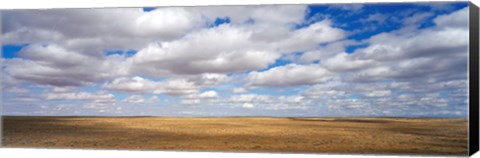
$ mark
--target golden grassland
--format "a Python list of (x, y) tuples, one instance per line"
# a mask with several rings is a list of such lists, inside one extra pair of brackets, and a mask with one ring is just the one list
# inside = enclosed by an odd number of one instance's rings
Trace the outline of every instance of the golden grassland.
[(468, 139), (467, 133), (468, 121), (464, 119), (444, 118), (315, 118), (290, 118), (246, 117), (191, 118), (175, 117), (35, 117), (3, 116), (3, 130), (2, 145), (9, 147), (71, 148), (100, 149), (124, 149), (194, 151), (224, 151), (247, 152), (288, 152), (311, 153), (361, 153), (384, 154), (466, 155), (468, 150)]

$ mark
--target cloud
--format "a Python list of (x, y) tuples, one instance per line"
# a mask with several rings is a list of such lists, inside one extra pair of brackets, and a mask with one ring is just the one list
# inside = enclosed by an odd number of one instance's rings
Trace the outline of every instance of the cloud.
[(280, 95), (279, 100), (289, 103), (298, 103), (296, 104), (303, 102), (301, 101), (305, 101), (305, 97), (301, 96), (281, 96)]
[(214, 98), (218, 96), (217, 92), (212, 90), (208, 91), (206, 91), (200, 94), (199, 97), (202, 98)]
[(326, 59), (322, 64), (324, 67), (333, 72), (341, 72), (352, 71), (356, 71), (364, 69), (375, 66), (376, 62), (372, 60), (368, 59), (360, 60), (362, 59), (354, 59), (352, 55), (348, 55), (347, 53), (341, 53), (331, 58)]
[(273, 101), (273, 97), (272, 97), (268, 95), (249, 94), (248, 94), (239, 94), (241, 95), (237, 95), (231, 96), (229, 100), (232, 102), (239, 103), (253, 102), (260, 103), (269, 103)]
[(308, 85), (320, 83), (324, 83), (334, 78), (332, 73), (317, 64), (306, 65), (288, 64), (290, 65), (281, 66), (272, 68), (266, 71), (261, 72), (257, 71), (249, 73), (247, 79), (250, 86), (268, 87), (272, 87), (279, 86), (279, 87), (286, 86), (291, 86)]
[(362, 22), (375, 22), (380, 24), (384, 24), (388, 18), (388, 16), (384, 14), (378, 13), (374, 13), (369, 15), (367, 16), (369, 17), (362, 19), (359, 20)]
[(462, 9), (454, 12), (454, 13), (443, 15), (441, 15), (435, 18), (434, 21), (437, 26), (445, 27), (464, 28), (468, 28), (468, 17), (470, 16), (465, 16), (469, 14), (469, 9), (470, 8), (466, 7)]
[(113, 94), (109, 94), (104, 92), (93, 93), (83, 92), (52, 92), (43, 94), (41, 96), (47, 100), (80, 100), (91, 101), (97, 103), (112, 103), (116, 101), (116, 100)]
[(207, 7), (202, 7), (188, 8), (194, 12), (203, 14), (206, 17), (211, 20), (215, 20), (215, 18), (220, 17), (228, 17), (233, 23), (237, 24), (241, 24), (249, 21), (250, 20), (254, 20), (255, 23), (266, 24), (272, 23), (274, 24), (283, 25), (288, 24), (292, 25), (303, 21), (307, 9), (307, 5), (266, 5), (262, 6), (239, 6), (219, 7), (215, 6)]
[(264, 48), (263, 44), (255, 42), (250, 39), (252, 32), (230, 25), (222, 25), (218, 27), (210, 29), (206, 29), (190, 34), (183, 38), (175, 41), (158, 44), (152, 44), (141, 50), (133, 57), (134, 65), (133, 69), (139, 72), (155, 76), (159, 76), (156, 74), (165, 75), (170, 73), (177, 74), (190, 74), (213, 73), (225, 73), (260, 69), (266, 67), (277, 59), (280, 55), (267, 48)]
[(316, 49), (309, 51), (304, 52), (298, 59), (302, 62), (310, 62), (328, 59), (346, 51), (345, 48), (350, 45), (361, 44), (361, 43), (356, 41), (350, 40), (339, 40), (341, 41), (337, 41), (331, 42), (325, 45), (318, 46)]
[[(336, 63), (346, 69), (351, 64), (356, 65), (369, 60), (369, 65), (376, 65), (375, 67), (367, 68), (362, 68), (358, 71), (349, 75), (344, 78), (348, 81), (373, 82), (377, 81), (394, 80), (453, 80), (465, 78), (467, 67), (468, 29), (461, 27), (451, 27), (454, 26), (459, 26), (464, 24), (454, 25), (438, 25), (431, 28), (412, 30), (409, 32), (402, 32), (405, 30), (399, 30), (387, 33), (382, 33), (374, 36), (367, 40), (370, 46), (356, 50), (349, 58), (356, 59), (349, 62)], [(460, 18), (467, 16), (466, 12), (462, 9), (451, 14), (435, 18), (434, 21), (452, 16)], [(462, 21), (456, 21), (462, 23)]]
[[(105, 50), (139, 50), (132, 60), (135, 63), (131, 73), (165, 77), (165, 75), (180, 74), (221, 73), (261, 69), (272, 63), (280, 56), (276, 50), (287, 51), (296, 51), (314, 47), (320, 43), (333, 41), (343, 38), (343, 31), (332, 27), (330, 21), (326, 20), (313, 24), (298, 30), (292, 30), (293, 26), (304, 22), (307, 9), (305, 5), (283, 5), (279, 6), (231, 7), (226, 13), (222, 7), (183, 8), (179, 7), (159, 8), (149, 12), (144, 12), (140, 9), (85, 9), (34, 11), (8, 11), (2, 20), (8, 24), (4, 28), (5, 35), (2, 37), (6, 44), (21, 44), (25, 43), (52, 44), (58, 45), (66, 52), (75, 52), (80, 55), (92, 56), (102, 59)], [(211, 28), (207, 28), (207, 23), (211, 23), (218, 17), (228, 17), (233, 23)], [(253, 24), (244, 24), (249, 20), (253, 20)], [(83, 27), (74, 24), (81, 21)], [(161, 70), (150, 68), (158, 66)], [(282, 39), (276, 36), (282, 33)], [(193, 52), (191, 48), (196, 48)]]
[(171, 79), (171, 80), (155, 82), (138, 76), (134, 77), (126, 77), (118, 78), (104, 84), (103, 88), (110, 90), (122, 92), (135, 93), (165, 94), (172, 95), (185, 95), (195, 93), (197, 92), (199, 87), (192, 82), (184, 79)]
[(241, 106), (244, 108), (254, 108), (254, 105), (250, 103), (245, 103)]
[(139, 95), (133, 95), (129, 96), (130, 97), (124, 99), (123, 101), (129, 103), (154, 103), (159, 101), (159, 98), (157, 96), (153, 96), (147, 99), (143, 97), (145, 96)]
[(110, 79), (116, 76), (125, 75), (128, 70), (124, 67), (128, 65), (125, 61), (123, 57), (116, 55), (105, 57), (103, 60), (83, 55), (77, 52), (67, 50), (57, 45), (50, 45), (44, 46), (36, 44), (32, 44), (22, 49), (19, 53), (20, 58), (7, 59), (4, 61), (5, 69), (5, 73), (14, 78), (20, 80), (39, 84), (59, 86), (79, 86), (101, 82), (104, 80)]
[(365, 93), (365, 96), (370, 97), (386, 97), (391, 95), (391, 91), (389, 90), (382, 90), (380, 91), (373, 91)]
[(203, 86), (215, 86), (222, 83), (227, 82), (230, 80), (230, 79), (231, 78), (224, 74), (206, 73), (199, 75), (195, 75), (188, 80), (194, 81), (196, 85)]
[(28, 93), (31, 91), (27, 88), (17, 87), (12, 87), (8, 88), (2, 87), (2, 92), (11, 93)]
[(425, 12), (427, 13), (417, 13), (412, 16), (408, 17), (404, 19), (403, 20), (403, 24), (407, 26), (412, 25), (414, 26), (419, 24), (421, 22), (427, 21), (425, 20), (433, 16), (434, 14), (430, 12)]
[(325, 43), (340, 40), (346, 37), (346, 32), (338, 28), (332, 27), (332, 22), (329, 20), (322, 20), (324, 21), (317, 22), (312, 24), (307, 27), (296, 30), (292, 33), (291, 37), (281, 41), (278, 44), (281, 50), (289, 52), (292, 51), (306, 51), (311, 50), (321, 43)]
[(124, 99), (123, 101), (125, 102), (132, 103), (141, 103), (145, 102), (145, 98), (143, 96), (139, 95), (133, 95), (129, 97)]
[(248, 91), (244, 88), (240, 87), (236, 88), (233, 88), (232, 91), (234, 93), (245, 93)]
[(326, 89), (321, 88), (317, 87), (313, 87), (308, 89), (303, 92), (302, 93), (301, 95), (306, 97), (309, 98), (317, 99), (322, 98), (337, 98), (341, 96), (345, 95), (345, 92), (340, 90)]
[[(304, 5), (270, 5), (268, 6), (184, 7), (159, 8), (149, 12), (130, 8), (98, 9), (6, 11), (2, 18), (4, 25), (2, 38), (3, 44), (26, 45), (12, 59), (2, 59), (3, 91), (8, 94), (6, 105), (11, 111), (22, 112), (20, 106), (38, 108), (36, 114), (80, 114), (85, 113), (102, 115), (117, 114), (213, 115), (240, 114), (246, 115), (317, 116), (389, 116), (460, 115), (465, 114), (468, 101), (467, 86), (468, 11), (467, 7), (448, 14), (410, 10), (401, 10), (400, 16), (386, 17), (378, 13), (362, 13), (363, 5), (336, 5), (327, 9), (343, 9), (348, 15), (365, 15), (359, 22), (373, 22), (379, 32), (381, 27), (386, 27), (388, 31), (376, 34), (359, 41), (348, 36), (359, 30), (344, 30), (337, 27), (338, 17), (330, 17), (321, 12), (316, 13)], [(388, 30), (390, 21), (403, 26), (397, 30)], [(225, 24), (213, 24), (217, 18), (228, 19)], [(25, 92), (33, 93), (43, 90), (42, 95), (32, 96)], [(128, 96), (117, 100), (113, 93)], [(433, 17), (433, 25), (422, 26)], [(350, 46), (361, 46), (352, 52)], [(101, 90), (91, 93), (91, 87)], [(308, 17), (309, 11), (317, 16)], [(315, 17), (327, 17), (320, 20)]]
[[(50, 42), (61, 43), (69, 48), (74, 48), (80, 45), (90, 47), (90, 50), (101, 50), (112, 48), (116, 49), (121, 48), (137, 48), (141, 47), (147, 42), (153, 40), (168, 40), (180, 37), (195, 28), (205, 24), (201, 19), (201, 15), (188, 12), (185, 8), (169, 7), (167, 8), (159, 8), (150, 12), (143, 12), (142, 8), (90, 9), (82, 9), (36, 10), (8, 11), (4, 12), (2, 22), (6, 24), (3, 28), (4, 35), (3, 39), (5, 44), (32, 43)], [(95, 41), (95, 43), (89, 43), (89, 45), (84, 45), (78, 41)], [(102, 52), (89, 52), (98, 54)], [(82, 26), (77, 25), (81, 22)]]
[(197, 93), (184, 96), (183, 98), (192, 99), (209, 99), (218, 97), (218, 93), (216, 91), (212, 90), (207, 90), (209, 91), (205, 91), (201, 93)]

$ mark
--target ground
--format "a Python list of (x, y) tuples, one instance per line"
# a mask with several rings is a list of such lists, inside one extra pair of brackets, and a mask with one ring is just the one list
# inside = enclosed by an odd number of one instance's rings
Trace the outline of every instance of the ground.
[(35, 117), (3, 116), (3, 130), (2, 145), (9, 147), (73, 148), (96, 149), (136, 149), (143, 150), (208, 151), (261, 152), (305, 153), (351, 153), (396, 154), (443, 155), (466, 155), (468, 150), (468, 120), (458, 118), (318, 118), (280, 118), (258, 117), (229, 117), (207, 118), (157, 117)]

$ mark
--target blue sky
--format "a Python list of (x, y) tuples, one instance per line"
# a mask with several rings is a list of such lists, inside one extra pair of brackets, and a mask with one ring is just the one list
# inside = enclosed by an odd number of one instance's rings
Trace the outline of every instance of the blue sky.
[(143, 115), (162, 116), (288, 116), (333, 117), (367, 116), (428, 117), (466, 117), (468, 112), (467, 92), (468, 2), (443, 3), (408, 3), (360, 4), (233, 6), (198, 7), (82, 9), (40, 10), (20, 10), (4, 11), (2, 19), (2, 42), (3, 109), (5, 115), (82, 115), (121, 116)]

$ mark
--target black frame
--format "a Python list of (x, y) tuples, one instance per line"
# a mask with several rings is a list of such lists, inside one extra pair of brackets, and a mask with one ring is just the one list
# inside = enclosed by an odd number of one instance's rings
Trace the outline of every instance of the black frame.
[(479, 89), (479, 30), (479, 9), (474, 3), (470, 2), (469, 7), (469, 155), (471, 156), (479, 150)]

